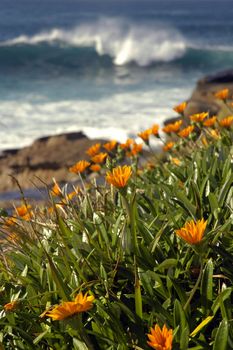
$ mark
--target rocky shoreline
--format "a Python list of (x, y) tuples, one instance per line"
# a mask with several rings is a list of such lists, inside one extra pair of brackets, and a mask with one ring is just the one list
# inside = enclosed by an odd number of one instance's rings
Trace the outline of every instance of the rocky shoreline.
[[(81, 131), (53, 136), (43, 137), (37, 140), (30, 146), (19, 149), (3, 151), (0, 157), (0, 201), (8, 200), (16, 198), (19, 191), (18, 182), (24, 191), (30, 193), (32, 188), (42, 187), (46, 184), (51, 185), (53, 177), (60, 183), (72, 182), (75, 176), (67, 169), (79, 160), (88, 158), (84, 151), (97, 142), (104, 142), (107, 140), (95, 139), (89, 140)], [(221, 103), (214, 99), (214, 93), (219, 90), (228, 87), (233, 96), (233, 70), (230, 70), (206, 77), (197, 82), (197, 85), (188, 101), (185, 116), (205, 111), (209, 111), (211, 115), (218, 114), (222, 107)]]

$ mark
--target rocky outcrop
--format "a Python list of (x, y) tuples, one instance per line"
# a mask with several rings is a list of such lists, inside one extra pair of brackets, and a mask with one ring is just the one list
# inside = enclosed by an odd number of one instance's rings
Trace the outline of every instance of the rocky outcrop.
[(187, 106), (185, 110), (185, 115), (188, 116), (197, 113), (209, 111), (210, 115), (215, 115), (219, 113), (223, 106), (221, 101), (217, 100), (214, 96), (215, 92), (216, 92), (227, 87), (230, 91), (230, 95), (233, 96), (233, 70), (228, 70), (204, 77), (204, 78), (198, 81), (197, 85), (192, 94), (188, 102)]
[(76, 132), (54, 136), (44, 137), (37, 140), (30, 146), (17, 150), (4, 151), (0, 157), (0, 192), (18, 189), (16, 178), (23, 190), (37, 186), (37, 187), (41, 187), (44, 183), (51, 184), (53, 176), (58, 182), (66, 182), (74, 180), (75, 174), (69, 173), (68, 168), (81, 159), (87, 159), (88, 157), (85, 153), (86, 149), (97, 142), (103, 142), (103, 140), (90, 140), (81, 132)]

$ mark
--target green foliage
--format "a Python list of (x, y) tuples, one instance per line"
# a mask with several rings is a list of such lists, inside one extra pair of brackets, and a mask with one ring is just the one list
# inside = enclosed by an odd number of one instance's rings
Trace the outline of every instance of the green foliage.
[[(13, 230), (17, 238), (11, 240), (7, 235), (3, 217), (2, 233), (7, 237), (2, 246), (1, 264), (0, 315), (0, 346), (4, 349), (35, 349), (48, 350), (52, 349), (107, 350), (148, 349), (146, 334), (155, 323), (173, 329), (173, 350), (199, 349), (216, 350), (233, 349), (232, 303), (233, 277), (232, 267), (233, 259), (233, 214), (232, 133), (226, 129), (220, 139), (211, 142), (204, 148), (192, 141), (192, 151), (188, 150), (188, 144), (184, 143), (180, 152), (182, 163), (179, 167), (164, 159), (153, 169), (145, 169), (137, 175), (137, 162), (133, 163), (134, 175), (125, 191), (94, 184), (89, 189), (85, 188), (73, 199), (62, 203), (62, 207), (53, 203), (54, 212), (50, 215), (46, 209), (28, 221), (22, 221), (7, 230)], [(39, 317), (45, 310), (64, 301), (72, 300), (79, 291), (89, 292), (96, 297), (93, 308), (81, 314), (81, 323), (78, 315), (59, 321), (53, 321), (47, 317)], [(177, 236), (175, 232), (191, 219), (196, 220), (207, 219), (207, 228), (200, 244), (192, 245)], [(4, 305), (16, 300), (16, 307), (7, 311)]]

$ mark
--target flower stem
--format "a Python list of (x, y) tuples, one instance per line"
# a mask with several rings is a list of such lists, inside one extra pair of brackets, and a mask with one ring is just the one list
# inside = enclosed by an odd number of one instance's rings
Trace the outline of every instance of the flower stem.
[(186, 311), (186, 310), (190, 304), (191, 301), (200, 283), (203, 271), (203, 261), (201, 261), (201, 265), (199, 275), (197, 280), (192, 290), (188, 299), (183, 308), (184, 311)]
[(139, 253), (137, 236), (136, 219), (135, 197), (135, 193), (129, 205), (127, 199), (123, 194), (122, 197), (125, 207), (128, 215), (130, 227), (132, 243), (134, 255), (134, 263), (135, 285), (135, 311), (138, 317), (142, 318), (142, 305), (141, 290), (139, 274), (138, 273), (137, 260), (136, 258), (138, 253)]
[(71, 322), (71, 325), (73, 328), (78, 330), (79, 336), (81, 341), (84, 342), (88, 349), (89, 350), (95, 350), (93, 345), (84, 327), (82, 321), (82, 317), (80, 313), (78, 316), (78, 317), (73, 319), (74, 323)]
[(138, 271), (136, 260), (136, 256), (134, 256), (135, 275), (135, 311), (138, 317), (142, 319), (142, 302), (141, 291), (140, 280), (139, 276)]
[(134, 254), (137, 254), (138, 252), (137, 231), (136, 228), (135, 207), (135, 200), (133, 199), (130, 204), (128, 203), (127, 199), (123, 194), (122, 196), (123, 202), (128, 216), (130, 227), (131, 236), (133, 248)]

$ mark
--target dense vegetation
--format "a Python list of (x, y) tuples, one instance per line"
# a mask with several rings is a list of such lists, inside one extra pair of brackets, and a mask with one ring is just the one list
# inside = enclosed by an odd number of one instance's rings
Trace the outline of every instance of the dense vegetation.
[[(91, 161), (80, 161), (68, 170), (80, 176), (80, 186), (67, 194), (67, 186), (61, 188), (56, 182), (52, 189), (48, 189), (50, 204), (42, 208), (31, 208), (26, 199), (10, 216), (2, 211), (1, 240), (0, 349), (97, 349), (119, 349), (193, 350), (204, 349), (224, 350), (233, 349), (232, 293), (233, 289), (233, 215), (232, 130), (233, 118), (230, 114), (222, 119), (203, 113), (190, 116), (190, 124), (185, 127), (183, 113), (186, 104), (182, 104), (174, 109), (180, 114), (180, 121), (165, 126), (163, 130), (167, 137), (162, 155), (154, 154), (149, 145), (153, 137), (161, 138), (162, 134), (157, 125), (139, 134), (144, 143), (144, 148), (152, 152), (149, 160), (142, 161), (140, 154), (143, 146), (128, 139), (124, 145), (113, 141), (104, 145), (95, 145), (87, 151)], [(220, 103), (229, 105), (227, 89), (215, 94)], [(98, 172), (103, 181), (88, 181), (86, 174), (91, 171)]]

